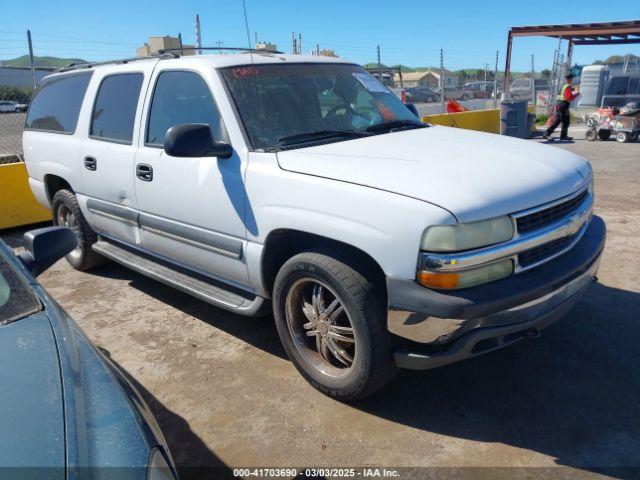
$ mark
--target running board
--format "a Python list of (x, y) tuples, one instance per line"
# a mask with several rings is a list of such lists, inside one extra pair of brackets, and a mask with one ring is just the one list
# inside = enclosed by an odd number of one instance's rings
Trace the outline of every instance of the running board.
[(94, 251), (128, 268), (148, 277), (166, 284), (213, 305), (246, 316), (257, 316), (267, 313), (268, 304), (263, 297), (257, 296), (230, 286), (228, 288), (220, 282), (180, 267), (174, 266), (132, 249), (126, 248), (108, 241), (101, 237), (92, 247)]

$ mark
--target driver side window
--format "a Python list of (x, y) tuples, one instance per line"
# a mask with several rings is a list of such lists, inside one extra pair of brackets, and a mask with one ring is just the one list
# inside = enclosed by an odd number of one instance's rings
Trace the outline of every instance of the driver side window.
[(166, 132), (170, 128), (176, 125), (194, 123), (204, 123), (210, 126), (215, 141), (229, 143), (228, 136), (222, 118), (209, 88), (203, 78), (195, 72), (183, 71), (164, 71), (157, 77), (150, 109), (145, 144), (149, 146), (159, 147), (163, 145)]

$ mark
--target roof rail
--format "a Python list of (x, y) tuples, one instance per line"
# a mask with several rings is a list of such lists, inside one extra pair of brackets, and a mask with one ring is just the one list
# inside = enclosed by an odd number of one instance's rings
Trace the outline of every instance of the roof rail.
[(177, 58), (178, 54), (159, 52), (161, 53), (148, 56), (136, 57), (97, 62), (93, 62), (73, 63), (57, 69), (54, 71), (58, 73), (65, 72), (76, 70), (87, 69), (99, 66), (115, 64), (125, 64), (137, 61), (152, 59), (160, 59)]
[(187, 46), (189, 47), (175, 48), (171, 48), (160, 50), (159, 49), (159, 53), (174, 52), (182, 52), (186, 50), (191, 51), (201, 50), (222, 51), (238, 51), (256, 53), (266, 53), (283, 54), (283, 52), (278, 50), (264, 49), (259, 49), (243, 47), (207, 47)]

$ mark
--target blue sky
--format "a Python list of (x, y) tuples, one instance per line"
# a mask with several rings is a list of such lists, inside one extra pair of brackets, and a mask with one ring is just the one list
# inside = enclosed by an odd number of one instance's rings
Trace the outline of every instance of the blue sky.
[[(499, 69), (503, 68), (508, 26), (609, 21), (640, 18), (640, 1), (626, 0), (616, 8), (604, 9), (602, 0), (590, 0), (555, 2), (481, 1), (457, 0), (453, 2), (395, 2), (388, 0), (298, 0), (246, 0), (252, 38), (257, 31), (259, 39), (274, 42), (284, 51), (290, 51), (290, 32), (303, 33), (303, 51), (308, 51), (316, 45), (333, 49), (341, 56), (362, 63), (375, 61), (375, 46), (380, 43), (383, 63), (422, 66), (439, 64), (439, 48), (445, 49), (445, 66), (450, 69), (483, 67), (486, 62), (493, 66), (496, 50), (500, 50)], [(203, 45), (214, 45), (220, 40), (226, 46), (245, 46), (247, 42), (241, 0), (176, 1), (162, 0), (111, 0), (104, 2), (39, 0), (3, 1), (0, 23), (0, 59), (27, 54), (25, 35), (26, 28), (32, 29), (35, 54), (74, 57), (95, 60), (133, 56), (136, 48), (150, 35), (182, 34), (184, 43), (194, 43), (194, 14), (201, 14)], [(531, 53), (535, 55), (536, 70), (550, 66), (557, 41), (550, 39), (517, 39), (514, 46), (513, 70), (529, 70)], [(640, 45), (605, 47), (576, 47), (573, 60), (582, 64), (614, 54), (633, 53), (640, 56)]]

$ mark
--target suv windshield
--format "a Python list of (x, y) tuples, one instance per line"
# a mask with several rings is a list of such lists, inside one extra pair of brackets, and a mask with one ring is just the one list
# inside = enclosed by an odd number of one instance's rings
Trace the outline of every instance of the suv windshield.
[(41, 309), (41, 304), (31, 288), (12, 268), (6, 260), (2, 257), (0, 252), (0, 325), (4, 325), (20, 319), (28, 315), (35, 313)]
[[(294, 144), (308, 144), (312, 141), (329, 138), (352, 139), (364, 134), (386, 133), (394, 128), (422, 127), (421, 123), (398, 98), (365, 70), (357, 65), (330, 63), (326, 64), (312, 63), (308, 64), (278, 64), (252, 65), (221, 69), (222, 75), (229, 89), (252, 145), (256, 149), (265, 149)], [(386, 131), (383, 124), (390, 124)]]

